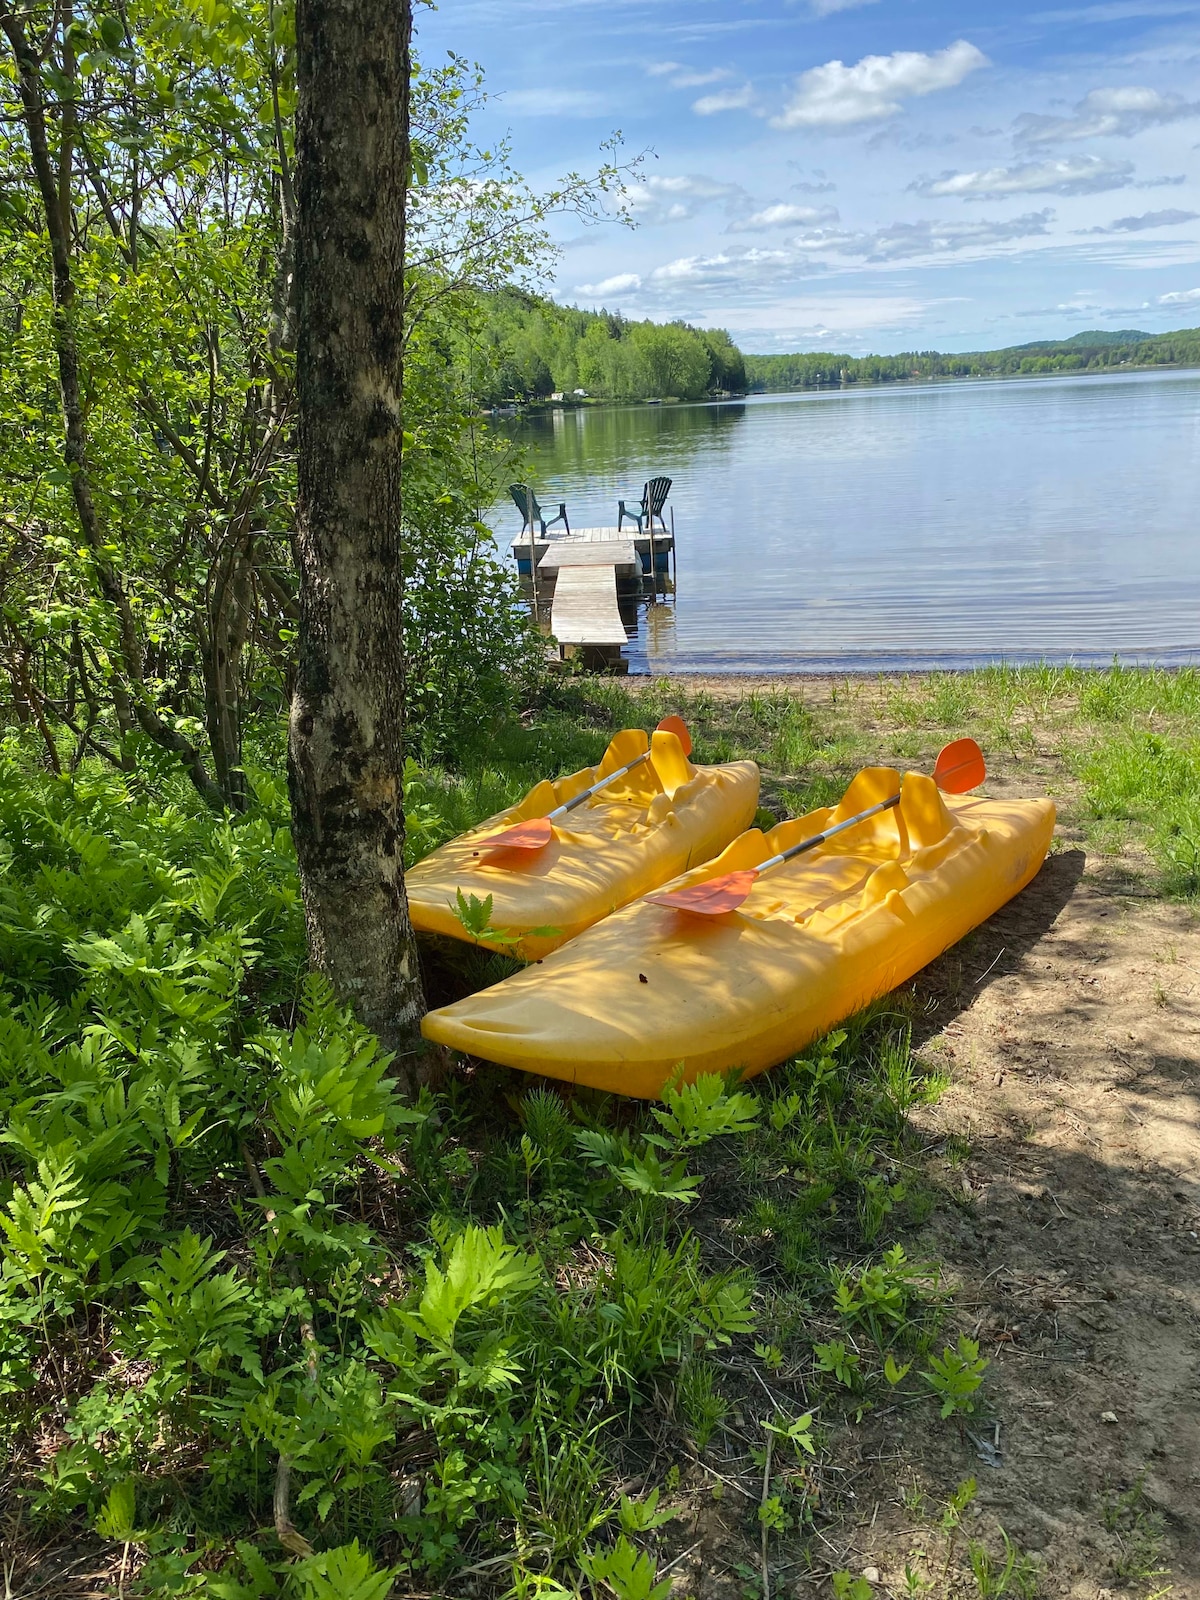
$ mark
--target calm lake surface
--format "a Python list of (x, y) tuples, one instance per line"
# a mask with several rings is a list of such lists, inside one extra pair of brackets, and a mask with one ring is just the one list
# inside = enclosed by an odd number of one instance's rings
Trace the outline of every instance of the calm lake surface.
[[(531, 451), (528, 469), (543, 505), (566, 499), (572, 526), (615, 525), (618, 498), (638, 500), (647, 477), (672, 476), (679, 586), (675, 601), (629, 613), (631, 671), (729, 671), (901, 670), (1037, 660), (1178, 662), (1200, 660), (1200, 372), (1180, 372), (949, 383), (765, 396), (729, 403), (554, 412), (517, 423), (517, 436)], [(519, 520), (511, 506), (494, 514), (505, 550)]]

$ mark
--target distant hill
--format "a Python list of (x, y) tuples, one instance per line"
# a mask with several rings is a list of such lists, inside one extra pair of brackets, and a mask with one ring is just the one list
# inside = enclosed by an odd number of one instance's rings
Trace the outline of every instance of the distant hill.
[(1080, 347), (1099, 348), (1109, 346), (1138, 343), (1152, 339), (1154, 335), (1136, 330), (1105, 331), (1101, 330), (1089, 330), (1059, 341), (1036, 341), (1012, 347), (1017, 350), (1041, 350), (1049, 348)]
[(800, 353), (789, 355), (745, 355), (746, 376), (750, 390), (778, 390), (943, 377), (997, 376), (1111, 369), (1117, 367), (1200, 366), (1200, 329), (1189, 329), (1159, 336), (1135, 330), (1082, 332), (1060, 341), (1044, 341), (992, 351), (945, 354), (934, 351), (912, 352), (891, 356), (855, 357), (833, 353)]

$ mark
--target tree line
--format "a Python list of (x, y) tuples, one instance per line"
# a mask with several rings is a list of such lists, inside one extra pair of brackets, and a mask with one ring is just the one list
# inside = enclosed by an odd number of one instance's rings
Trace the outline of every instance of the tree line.
[(1200, 328), (1159, 336), (1130, 332), (1118, 334), (1095, 332), (1079, 334), (1062, 341), (1043, 341), (991, 351), (950, 354), (929, 351), (859, 357), (832, 353), (810, 352), (776, 355), (745, 355), (744, 360), (748, 388), (754, 392), (855, 384), (872, 384), (944, 377), (1032, 375), (1060, 371), (1098, 371), (1130, 366), (1200, 366)]
[(482, 405), (547, 398), (553, 393), (570, 394), (579, 388), (596, 397), (615, 400), (670, 398), (693, 400), (721, 392), (744, 392), (747, 382), (744, 358), (725, 329), (699, 329), (680, 321), (664, 324), (626, 319), (618, 313), (582, 311), (518, 289), (508, 288), (480, 297), (466, 346), (473, 386)]
[(1084, 332), (1062, 341), (1039, 341), (996, 350), (947, 354), (931, 350), (856, 357), (831, 351), (764, 355), (741, 352), (726, 329), (700, 329), (684, 322), (636, 321), (606, 310), (594, 312), (557, 304), (544, 296), (509, 285), (476, 296), (460, 324), (452, 358), (465, 372), (471, 394), (483, 407), (542, 399), (579, 390), (594, 398), (630, 401), (658, 398), (701, 399), (712, 395), (939, 378), (1032, 375), (1061, 371), (1109, 370), (1127, 366), (1200, 366), (1200, 328), (1155, 336), (1133, 330)]

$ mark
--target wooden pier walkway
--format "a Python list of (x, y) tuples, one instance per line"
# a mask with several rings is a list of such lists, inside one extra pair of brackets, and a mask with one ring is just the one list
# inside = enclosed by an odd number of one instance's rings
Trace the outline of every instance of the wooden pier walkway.
[(638, 536), (635, 530), (602, 527), (536, 536), (525, 530), (511, 542), (511, 552), (538, 601), (550, 600), (550, 631), (565, 654), (594, 648), (613, 666), (620, 666), (619, 649), (629, 641), (618, 603), (618, 586), (624, 584), (626, 592), (639, 592), (644, 579), (656, 583), (665, 578), (667, 563), (674, 544), (670, 533), (656, 532), (652, 541), (648, 532)]
[[(648, 576), (651, 564), (652, 543), (648, 531), (638, 536), (633, 528), (598, 527), (573, 529), (569, 535), (556, 529), (546, 535), (539, 535), (533, 542), (533, 553), (540, 570), (543, 557), (548, 551), (568, 547), (574, 548), (589, 544), (632, 544), (637, 554), (642, 572)], [(671, 533), (656, 529), (653, 540), (653, 560), (659, 574), (665, 576), (670, 556), (674, 547)], [(511, 540), (510, 549), (521, 577), (530, 578), (530, 536), (528, 531), (523, 531)]]
[(627, 642), (627, 634), (619, 612), (616, 580), (619, 569), (631, 574), (640, 570), (640, 562), (634, 541), (579, 541), (572, 539), (555, 542), (538, 561), (539, 574), (556, 574), (552, 603), (551, 632), (561, 646), (621, 646)]
[(591, 566), (566, 569), (558, 580), (552, 602), (551, 633), (561, 647), (581, 647), (585, 646), (620, 647), (627, 643), (627, 633), (619, 612), (613, 570), (609, 568)]

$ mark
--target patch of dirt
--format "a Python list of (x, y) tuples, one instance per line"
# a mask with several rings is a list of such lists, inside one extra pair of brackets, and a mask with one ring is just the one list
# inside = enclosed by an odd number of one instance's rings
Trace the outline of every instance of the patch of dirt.
[[(925, 1017), (919, 1048), (946, 1068), (951, 1086), (937, 1105), (916, 1115), (945, 1197), (908, 1254), (943, 1263), (954, 1282), (953, 1329), (975, 1336), (990, 1362), (980, 1417), (961, 1427), (923, 1406), (882, 1408), (842, 1435), (828, 1483), (843, 1485), (816, 1519), (818, 1569), (791, 1566), (786, 1539), (773, 1560), (772, 1596), (828, 1600), (832, 1572), (866, 1573), (876, 1595), (986, 1595), (965, 1565), (966, 1544), (977, 1539), (1002, 1563), (1005, 1532), (1041, 1569), (1035, 1593), (1078, 1600), (1200, 1599), (1200, 915), (1154, 897), (1146, 859), (1088, 853), (1072, 815), (1076, 789), (1053, 748), (1039, 748), (988, 779), (990, 794), (1055, 793), (1067, 802), (1053, 855), (1024, 894), (921, 974), (914, 988)], [(732, 1505), (701, 1510), (687, 1542), (702, 1539), (696, 1554), (679, 1564), (678, 1592), (715, 1600), (756, 1592), (757, 1551), (744, 1542), (754, 1509), (731, 1495)], [(949, 1495), (970, 1476), (979, 1488), (952, 1537), (941, 1524)], [(835, 683), (805, 680), (805, 700), (828, 703)], [(728, 697), (743, 684), (688, 681)], [(774, 679), (743, 688), (784, 688)]]
[[(941, 1472), (916, 1439), (895, 1441), (944, 1497), (954, 1477), (976, 1474), (983, 1525), (999, 1523), (1024, 1548), (1045, 1553), (1047, 1592), (1095, 1600), (1130, 1567), (1169, 1567), (1174, 1596), (1200, 1595), (1200, 921), (1188, 910), (1119, 891), (1105, 866), (1093, 877), (1080, 850), (1055, 856), (1022, 896), (924, 974), (918, 992), (956, 1013), (926, 1044), (953, 1066), (952, 1087), (925, 1120), (930, 1137), (958, 1136), (971, 1153), (944, 1173), (962, 1192), (961, 1210), (937, 1214), (922, 1241), (960, 1277), (957, 1304), (992, 1361), (988, 1414), (999, 1424), (1003, 1465), (989, 1467), (969, 1440), (943, 1442)], [(896, 1525), (878, 1534), (863, 1549), (884, 1574), (903, 1579)], [(1140, 1555), (1128, 1551), (1135, 1513), (1120, 1515), (1115, 1502), (1139, 1483)]]
[[(1200, 921), (1193, 912), (1115, 887), (1110, 865), (1072, 848), (1054, 856), (1022, 896), (922, 974), (916, 989), (929, 1021), (921, 1049), (946, 1066), (952, 1085), (937, 1106), (918, 1115), (946, 1200), (908, 1252), (944, 1264), (955, 1283), (953, 1326), (977, 1338), (990, 1363), (981, 1415), (963, 1427), (937, 1418), (930, 1404), (881, 1409), (841, 1435), (828, 1483), (838, 1502), (816, 1516), (818, 1571), (791, 1566), (786, 1539), (772, 1560), (775, 1600), (828, 1600), (832, 1572), (867, 1573), (877, 1595), (979, 1595), (963, 1559), (970, 1539), (1003, 1558), (1003, 1530), (1041, 1569), (1037, 1595), (1099, 1600), (1171, 1594), (1177, 1600), (1200, 1598)], [(743, 1542), (756, 1510), (734, 1483), (721, 1504), (702, 1503), (677, 1535), (688, 1554), (676, 1570), (678, 1593), (724, 1600), (733, 1592), (756, 1593), (757, 1553)], [(948, 1497), (970, 1476), (979, 1487), (952, 1542), (940, 1523)]]

